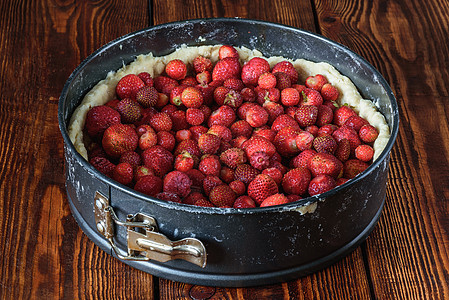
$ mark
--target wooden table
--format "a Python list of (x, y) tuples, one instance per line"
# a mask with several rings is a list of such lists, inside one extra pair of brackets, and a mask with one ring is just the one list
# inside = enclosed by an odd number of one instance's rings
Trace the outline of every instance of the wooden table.
[[(122, 299), (289, 299), (449, 299), (449, 46), (449, 2), (436, 0), (310, 1), (276, 0), (249, 1), (101, 0), (96, 1), (2, 0), (0, 4), (0, 84), (1, 88), (0, 113), (0, 299), (68, 299), (91, 298)], [(160, 279), (130, 267), (102, 251), (80, 230), (70, 212), (65, 191), (63, 144), (57, 121), (58, 99), (65, 81), (78, 64), (100, 46), (122, 35), (146, 27), (171, 21), (203, 17), (238, 17), (273, 21), (318, 33), (347, 46), (364, 57), (382, 73), (396, 95), (400, 111), (400, 129), (391, 157), (386, 204), (378, 225), (368, 239), (350, 255), (329, 268), (297, 280), (275, 285), (250, 288), (220, 288), (197, 286)]]

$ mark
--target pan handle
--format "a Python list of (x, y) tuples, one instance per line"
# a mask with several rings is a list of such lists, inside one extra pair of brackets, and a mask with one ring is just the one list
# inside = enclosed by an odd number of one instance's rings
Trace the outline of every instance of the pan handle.
[[(207, 252), (202, 242), (195, 238), (186, 238), (176, 241), (172, 241), (163, 234), (159, 233), (156, 220), (152, 217), (142, 213), (137, 213), (133, 215), (128, 215), (126, 221), (119, 220), (109, 203), (109, 199), (96, 190), (94, 201), (95, 220), (97, 229), (108, 241), (118, 258), (125, 260), (133, 260), (144, 261), (155, 260), (160, 262), (164, 262), (179, 259), (185, 260), (204, 268), (206, 265)], [(114, 225), (127, 227), (127, 239), (128, 253), (124, 254), (122, 250), (119, 249), (114, 241)]]

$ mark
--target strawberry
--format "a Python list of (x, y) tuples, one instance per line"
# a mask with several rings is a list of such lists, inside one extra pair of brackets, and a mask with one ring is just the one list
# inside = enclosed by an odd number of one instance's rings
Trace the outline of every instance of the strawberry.
[(274, 194), (278, 193), (278, 187), (276, 183), (270, 176), (263, 174), (259, 174), (249, 183), (247, 192), (249, 197), (251, 197), (256, 203), (260, 205), (266, 198)]
[(195, 78), (198, 83), (202, 86), (207, 86), (212, 80), (212, 74), (208, 71), (203, 71), (203, 72), (196, 74)]
[(161, 200), (166, 201), (174, 202), (178, 203), (182, 203), (182, 199), (177, 194), (169, 192), (161, 192), (157, 194), (156, 193), (155, 197)]
[(194, 204), (195, 206), (206, 207), (216, 207), (209, 201), (204, 199), (201, 199), (197, 200)]
[(116, 166), (108, 159), (105, 157), (101, 157), (97, 156), (89, 159), (89, 163), (96, 169), (101, 173), (107, 176), (112, 178), (113, 174), (113, 172)]
[(267, 153), (268, 157), (269, 157), (273, 156), (276, 151), (276, 148), (274, 144), (267, 139), (261, 136), (254, 136), (244, 143), (243, 148), (248, 158), (252, 156), (255, 152), (263, 151)]
[(253, 106), (249, 107), (247, 113), (246, 111), (246, 116), (245, 120), (254, 128), (256, 128), (265, 125), (268, 121), (269, 115), (267, 111), (262, 107), (258, 105), (251, 105)]
[(314, 137), (310, 132), (304, 131), (302, 131), (298, 133), (295, 139), (296, 143), (296, 147), (297, 147), (299, 151), (303, 151), (309, 149), (311, 149), (315, 138)]
[(190, 130), (186, 129), (182, 129), (177, 131), (176, 130), (175, 136), (176, 142), (180, 142), (184, 140), (191, 139), (192, 139), (192, 134)]
[(343, 177), (346, 178), (351, 179), (353, 178), (365, 170), (369, 167), (369, 164), (358, 159), (348, 159), (344, 164), (344, 168)]
[[(176, 131), (184, 129), (188, 129), (190, 126), (188, 122), (187, 123), (186, 112), (183, 110), (177, 110), (173, 112), (172, 111), (170, 118), (172, 122), (172, 130)], [(151, 125), (151, 120), (150, 123)]]
[(146, 86), (152, 87), (154, 83), (153, 84), (153, 79), (151, 75), (147, 72), (142, 72), (136, 75), (143, 81)]
[(203, 155), (201, 159), (198, 168), (204, 175), (209, 176), (207, 175), (219, 176), (220, 174), (221, 169), (221, 165), (218, 157), (214, 155)]
[(163, 176), (173, 169), (174, 158), (172, 153), (160, 145), (156, 145), (143, 151), (141, 155), (142, 157), (143, 164), (154, 171), (155, 175), (161, 177)]
[(152, 107), (156, 105), (158, 98), (158, 93), (156, 89), (154, 87), (146, 85), (138, 90), (136, 94), (136, 101), (141, 105), (144, 107)]
[[(236, 180), (234, 180), (229, 183), (230, 188), (235, 192), (237, 196), (241, 196), (241, 195), (245, 194), (246, 190), (246, 186), (242, 181)], [(235, 176), (235, 171), (233, 175)]]
[(115, 110), (116, 109), (116, 105), (121, 101), (118, 99), (113, 99), (111, 100), (104, 104), (104, 105), (109, 107)]
[(241, 91), (241, 94), (245, 104), (245, 102), (254, 102), (256, 99), (256, 94), (252, 88), (248, 87), (244, 87)]
[(315, 125), (310, 125), (303, 129), (306, 131), (312, 134), (314, 137), (319, 136), (319, 128)]
[(197, 81), (195, 76), (186, 76), (185, 78), (179, 81), (180, 86), (181, 85), (188, 86), (196, 86), (198, 85), (198, 81)]
[(142, 116), (141, 111), (141, 106), (135, 101), (129, 98), (125, 98), (118, 103), (116, 107), (116, 110), (120, 113), (122, 122), (124, 123), (131, 124), (136, 122), (139, 121)]
[(283, 114), (284, 114), (284, 108), (281, 104), (270, 101), (267, 101), (263, 103), (263, 108), (267, 111), (269, 116), (268, 120), (268, 124), (272, 124), (276, 118)]
[(193, 61), (193, 66), (194, 70), (196, 73), (200, 73), (205, 71), (212, 72), (213, 68), (213, 65), (210, 59), (202, 56), (197, 56)]
[(313, 148), (318, 152), (329, 153), (334, 154), (338, 146), (336, 141), (332, 136), (328, 135), (323, 135), (316, 137), (313, 141)]
[[(158, 93), (158, 99), (155, 106), (157, 108), (162, 108), (166, 105), (168, 104), (169, 100), (169, 96), (166, 94), (159, 92)], [(169, 95), (169, 92), (168, 93)]]
[(289, 170), (284, 176), (282, 181), (282, 185), (284, 192), (288, 194), (303, 195), (307, 190), (309, 183), (311, 179), (311, 172), (307, 169), (303, 167), (299, 167)]
[(256, 206), (256, 205), (253, 199), (248, 196), (241, 196), (237, 198), (234, 203), (233, 208), (242, 209), (251, 208), (255, 208)]
[(102, 137), (105, 130), (109, 127), (114, 124), (119, 124), (121, 121), (121, 117), (119, 113), (115, 110), (107, 106), (103, 105), (102, 106), (98, 106), (91, 108), (88, 112), (86, 116), (85, 127), (89, 136), (94, 139), (98, 139)]
[(318, 108), (318, 113), (317, 118), (315, 124), (319, 127), (321, 127), (332, 122), (333, 118), (333, 112), (331, 108), (325, 105), (319, 105)]
[(286, 88), (281, 91), (281, 97), (280, 95), (281, 103), (285, 106), (293, 106), (297, 105), (300, 101), (300, 95), (298, 91), (294, 88), (293, 88), (289, 87), (291, 88)]
[(317, 153), (315, 150), (311, 149), (307, 149), (298, 154), (291, 162), (292, 169), (293, 168), (303, 167), (309, 169), (310, 162), (313, 157)]
[(198, 126), (193, 126), (189, 128), (189, 130), (192, 134), (191, 140), (192, 139), (197, 142), (200, 136), (208, 131), (208, 128), (204, 126), (200, 125)]
[(325, 83), (322, 87), (320, 91), (322, 96), (325, 101), (335, 101), (337, 100), (339, 96), (339, 92), (338, 89), (331, 84), (329, 83)]
[(332, 133), (332, 135), (335, 139), (338, 142), (345, 138), (349, 140), (351, 152), (352, 153), (354, 152), (355, 148), (361, 144), (361, 141), (357, 133), (354, 129), (347, 127), (344, 126), (339, 128)]
[(206, 200), (207, 202), (207, 199), (204, 194), (203, 194), (200, 192), (193, 192), (193, 190), (190, 194), (182, 199), (182, 203), (187, 204), (194, 205), (196, 201), (202, 200)]
[(326, 124), (322, 126), (318, 129), (316, 136), (326, 135), (332, 135), (334, 131), (338, 129), (338, 127), (336, 125), (332, 124)]
[(217, 135), (209, 133), (205, 133), (200, 136), (198, 140), (198, 146), (202, 153), (205, 154), (216, 154), (219, 149), (221, 140), (220, 139)]
[(259, 170), (261, 170), (267, 168), (270, 164), (270, 158), (266, 152), (264, 151), (257, 151), (253, 153), (249, 158), (250, 165)]
[(144, 176), (149, 175), (155, 175), (153, 170), (152, 169), (147, 167), (143, 165), (140, 165), (136, 167), (134, 174), (134, 181), (136, 182), (141, 178)]
[(242, 67), (241, 72), (241, 78), (243, 82), (245, 85), (256, 86), (258, 82), (259, 76), (262, 74), (270, 71), (270, 66), (268, 62), (264, 59), (259, 57), (255, 57), (251, 59)]
[(292, 85), (293, 84), (294, 84), (298, 81), (299, 75), (297, 71), (294, 67), (292, 63), (288, 61), (281, 61), (274, 66), (272, 70), (272, 73), (275, 74), (278, 72), (282, 72), (286, 74), (290, 77)]
[(260, 207), (265, 207), (279, 205), (289, 203), (289, 201), (287, 197), (283, 194), (277, 193), (266, 198), (260, 205)]
[(345, 183), (351, 179), (349, 179), (345, 178), (341, 177), (337, 179), (336, 182), (336, 186), (339, 186)]
[(234, 169), (240, 164), (246, 163), (247, 159), (245, 152), (242, 149), (238, 148), (230, 148), (220, 154), (220, 162), (229, 167), (233, 169)]
[(174, 135), (167, 131), (160, 131), (158, 132), (157, 133), (157, 145), (159, 145), (168, 150), (169, 151), (173, 151), (176, 141)]
[(213, 188), (217, 186), (222, 185), (224, 184), (222, 180), (217, 176), (213, 175), (207, 175), (204, 179), (202, 183), (203, 189), (206, 196), (209, 196)]
[(209, 199), (215, 206), (219, 207), (228, 206), (232, 207), (237, 197), (235, 193), (229, 186), (230, 185), (223, 184), (218, 186), (217, 186), (212, 189), (209, 195)]
[(336, 187), (336, 180), (332, 177), (331, 176), (322, 174), (315, 177), (311, 180), (308, 189), (309, 195), (312, 196), (320, 194), (328, 191)]
[(208, 105), (212, 105), (213, 99), (213, 93), (215, 88), (211, 86), (211, 82), (209, 85), (205, 86), (197, 85), (196, 88), (201, 92), (203, 99), (203, 105), (210, 106)]
[(226, 166), (222, 166), (220, 171), (220, 175), (219, 176), (222, 181), (228, 184), (233, 181), (234, 181), (234, 169), (232, 169)]
[(212, 125), (208, 130), (207, 132), (211, 134), (217, 135), (219, 138), (227, 142), (229, 142), (232, 138), (232, 134), (231, 130), (227, 127), (220, 125)]
[(133, 74), (128, 74), (120, 79), (116, 87), (116, 93), (119, 98), (122, 99), (128, 98), (135, 99), (136, 94), (140, 88), (141, 88), (146, 85), (145, 84), (137, 75)]
[(249, 184), (259, 173), (259, 171), (250, 165), (248, 164), (240, 164), (236, 167), (234, 175), (234, 180), (238, 180), (244, 182), (242, 183)]
[(224, 102), (223, 104), (227, 105), (235, 109), (236, 109), (242, 105), (243, 101), (243, 99), (240, 93), (240, 92), (231, 89), (225, 96)]
[(277, 72), (273, 73), (276, 78), (276, 88), (281, 91), (287, 88), (293, 87), (292, 86), (292, 81), (291, 77), (287, 74), (279, 71), (280, 72)]
[(258, 86), (254, 90), (256, 94), (256, 101), (261, 105), (268, 101), (277, 102), (279, 102), (280, 96), (280, 91), (276, 88), (274, 88), (264, 89)]
[(296, 111), (295, 114), (295, 119), (299, 125), (299, 126), (304, 128), (305, 127), (315, 124), (316, 121), (318, 116), (318, 107), (314, 105), (300, 105)]
[(110, 156), (114, 158), (118, 158), (124, 153), (128, 151), (133, 151), (137, 148), (138, 142), (138, 137), (136, 132), (131, 126), (123, 124), (114, 124), (107, 128), (104, 133), (102, 141), (102, 145), (105, 152)]
[(239, 120), (237, 121), (231, 125), (230, 129), (232, 134), (232, 137), (243, 136), (247, 137), (248, 139), (251, 135), (253, 130), (252, 126), (246, 121), (244, 120)]
[(349, 140), (345, 138), (342, 138), (338, 143), (337, 149), (336, 150), (334, 154), (340, 161), (344, 162), (349, 159), (350, 153), (351, 152)]
[(189, 152), (185, 151), (180, 154), (176, 156), (174, 166), (175, 170), (186, 172), (194, 167), (195, 163), (195, 159), (194, 158)]
[(311, 172), (313, 177), (318, 176), (316, 175), (324, 174), (332, 176), (333, 178), (337, 178), (341, 176), (343, 169), (343, 163), (337, 159), (334, 155), (327, 153), (316, 153), (312, 158), (309, 164), (309, 168)]
[(357, 115), (353, 115), (346, 119), (346, 120), (343, 125), (344, 126), (349, 127), (353, 129), (357, 132), (359, 132), (360, 128), (364, 125), (369, 124), (369, 122)]
[(203, 103), (203, 97), (201, 91), (195, 87), (187, 87), (182, 91), (181, 98), (182, 104), (183, 104), (188, 108), (199, 108)]
[(361, 144), (363, 145), (359, 145), (355, 150), (355, 157), (358, 159), (362, 161), (367, 162), (371, 161), (374, 155), (374, 149), (370, 146), (366, 144)]
[(239, 136), (233, 139), (232, 139), (230, 143), (232, 147), (243, 148), (243, 144), (248, 140), (248, 138), (244, 136)]
[(272, 129), (277, 132), (278, 132), (283, 128), (287, 127), (291, 127), (295, 129), (296, 130), (301, 130), (301, 129), (298, 123), (294, 118), (289, 115), (285, 114), (284, 114), (282, 115), (281, 115), (274, 120), (271, 126), (271, 130)]
[(263, 170), (262, 173), (263, 174), (270, 176), (276, 183), (278, 185), (280, 185), (282, 181), (283, 175), (281, 171), (277, 168), (273, 167), (270, 167)]
[(241, 70), (242, 69), (238, 58), (232, 57), (227, 57), (218, 61), (213, 69), (212, 74), (212, 78), (215, 82), (215, 80), (219, 80), (223, 81), (229, 78), (235, 77), (239, 77)]
[(179, 83), (174, 79), (167, 76), (159, 76), (155, 78), (154, 79), (154, 86), (158, 92), (168, 95), (170, 94), (171, 90), (175, 87), (179, 85)]
[(239, 56), (238, 52), (233, 46), (229, 45), (224, 45), (220, 47), (219, 50), (218, 55), (219, 53), (219, 59), (221, 60), (227, 57), (239, 58)]
[(193, 156), (195, 156), (200, 157), (202, 154), (197, 142), (193, 140), (188, 140), (181, 141), (176, 147), (174, 154), (176, 156), (180, 154), (184, 151), (186, 151), (192, 155)]
[(308, 88), (305, 88), (301, 93), (302, 98), (301, 103), (301, 104), (306, 105), (313, 105), (318, 106), (322, 104), (323, 103), (323, 99), (320, 93), (316, 90)]
[(261, 127), (254, 130), (254, 136), (261, 136), (267, 139), (271, 142), (273, 142), (275, 137), (277, 133), (273, 130), (270, 128), (265, 128)]
[(120, 183), (124, 185), (129, 185), (132, 181), (134, 176), (133, 172), (133, 168), (130, 164), (126, 162), (122, 162), (117, 165), (114, 169), (113, 174), (113, 179)]
[(203, 182), (206, 177), (202, 172), (197, 169), (190, 169), (185, 172), (189, 177), (192, 181), (192, 188), (196, 189), (196, 190), (200, 189), (200, 191), (203, 187)]
[(208, 126), (210, 127), (214, 125), (220, 125), (228, 127), (230, 127), (235, 120), (236, 119), (236, 115), (233, 109), (227, 105), (223, 105), (214, 111), (213, 111), (208, 120)]
[(277, 82), (276, 78), (272, 73), (268, 72), (261, 74), (258, 79), (258, 86), (264, 89), (268, 89), (276, 87)]
[(320, 74), (316, 74), (318, 75), (307, 77), (305, 83), (306, 87), (316, 90), (320, 92), (323, 86), (323, 85), (327, 83), (327, 78)]
[(359, 131), (359, 135), (361, 140), (366, 143), (373, 143), (377, 138), (379, 133), (375, 127), (369, 124), (362, 126)]
[(229, 89), (241, 92), (245, 87), (245, 86), (242, 80), (238, 78), (236, 78), (232, 77), (234, 78), (229, 78), (224, 81), (223, 83), (223, 87), (229, 88)]
[(140, 156), (137, 152), (133, 151), (128, 151), (121, 155), (119, 159), (119, 163), (129, 163), (133, 169), (136, 169), (140, 164), (141, 166), (141, 158)]
[(182, 198), (190, 194), (191, 190), (192, 181), (191, 180), (186, 173), (180, 171), (174, 170), (165, 175), (163, 182), (163, 191), (172, 193), (176, 194)]
[(187, 74), (187, 67), (185, 63), (182, 60), (178, 59), (174, 59), (170, 61), (169, 61), (165, 67), (165, 71), (168, 76), (176, 80), (181, 80), (185, 78)]
[(291, 195), (287, 195), (288, 204), (289, 203), (294, 202), (302, 199), (302, 197), (298, 195), (290, 194)]
[(223, 105), (224, 105), (226, 97), (226, 96), (231, 89), (227, 87), (223, 86), (219, 86), (214, 90), (213, 95), (215, 103), (220, 106)]
[(139, 192), (143, 193), (150, 196), (154, 196), (161, 192), (163, 187), (163, 182), (161, 178), (157, 176), (151, 175), (147, 175), (142, 177), (138, 180), (134, 186), (134, 189)]
[(285, 157), (290, 157), (296, 155), (299, 151), (299, 149), (296, 142), (296, 138), (300, 132), (300, 130), (297, 130), (292, 127), (285, 127), (277, 133), (273, 142), (278, 153)]
[(193, 126), (199, 125), (203, 123), (205, 119), (203, 111), (197, 108), (188, 108), (186, 111), (186, 122)]
[(334, 113), (333, 124), (334, 124), (340, 127), (341, 126), (343, 126), (344, 122), (351, 116), (355, 116), (357, 115), (355, 111), (347, 105), (343, 105), (334, 111)]
[(170, 131), (172, 128), (173, 124), (172, 120), (168, 114), (167, 113), (159, 112), (161, 113), (156, 113), (150, 120), (149, 124), (156, 132), (163, 131)]
[(170, 104), (175, 106), (176, 107), (177, 107), (183, 104), (181, 99), (182, 93), (186, 87), (187, 86), (181, 85), (179, 85), (172, 88), (169, 95), (169, 100)]

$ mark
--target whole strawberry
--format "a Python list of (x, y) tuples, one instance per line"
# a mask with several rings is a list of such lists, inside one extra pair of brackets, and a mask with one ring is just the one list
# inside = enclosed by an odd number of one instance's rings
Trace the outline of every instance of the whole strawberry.
[(327, 153), (317, 153), (310, 161), (309, 167), (312, 173), (313, 177), (318, 176), (316, 175), (324, 174), (332, 176), (333, 178), (337, 178), (341, 176), (343, 171), (343, 163), (337, 159), (334, 155)]
[(339, 96), (339, 92), (338, 89), (331, 84), (329, 83), (327, 83), (322, 86), (321, 91), (320, 91), (322, 96), (325, 101), (335, 101), (337, 100)]
[(355, 157), (360, 160), (366, 162), (368, 162), (372, 160), (374, 155), (374, 149), (370, 146), (366, 144), (361, 144), (363, 145), (359, 145), (355, 150)]
[(296, 155), (299, 151), (296, 141), (296, 139), (300, 131), (295, 129), (291, 127), (285, 127), (277, 133), (273, 142), (278, 153), (285, 157), (290, 157)]
[(349, 141), (350, 145), (351, 153), (353, 154), (355, 150), (361, 143), (359, 136), (355, 130), (349, 127), (343, 126), (336, 130), (332, 133), (332, 137), (338, 142), (339, 142), (343, 139), (347, 139)]
[(238, 77), (240, 77), (239, 76), (241, 72), (241, 66), (238, 58), (232, 57), (225, 57), (225, 58), (218, 61), (213, 70), (212, 74), (212, 78), (215, 82), (215, 80), (219, 80), (223, 81), (229, 78)]
[(241, 181), (246, 184), (249, 184), (260, 172), (249, 164), (239, 164), (236, 168), (234, 174), (234, 180), (238, 180)]
[(320, 194), (328, 191), (336, 187), (336, 180), (332, 177), (328, 175), (323, 174), (317, 176), (312, 179), (309, 185), (308, 190), (310, 196), (312, 196)]
[(129, 185), (132, 181), (134, 176), (133, 172), (133, 168), (130, 163), (124, 162), (123, 163), (119, 163), (115, 168), (113, 172), (113, 179), (124, 185)]
[(343, 105), (334, 111), (334, 114), (333, 123), (338, 126), (343, 126), (344, 122), (350, 117), (352, 116), (356, 116), (357, 114), (352, 108), (347, 105)]
[(316, 90), (320, 92), (323, 86), (328, 82), (327, 78), (320, 74), (316, 74), (318, 75), (307, 77), (305, 83), (306, 87)]
[(249, 183), (248, 188), (248, 194), (256, 203), (260, 205), (265, 199), (274, 194), (278, 193), (278, 187), (276, 183), (270, 176), (263, 174), (259, 174)]
[(213, 65), (210, 59), (202, 56), (197, 56), (193, 61), (193, 66), (194, 70), (196, 73), (200, 73), (205, 71), (212, 72), (213, 68)]
[(142, 160), (144, 165), (152, 169), (157, 176), (161, 177), (163, 176), (173, 169), (174, 159), (173, 154), (169, 151), (160, 145), (156, 145), (143, 151), (142, 154)]
[(116, 87), (116, 93), (119, 98), (122, 99), (128, 98), (135, 99), (136, 95), (136, 94), (140, 88), (141, 88), (146, 85), (145, 84), (137, 75), (133, 74), (128, 74), (120, 79)]
[(317, 136), (313, 141), (313, 148), (318, 152), (320, 152), (334, 154), (337, 148), (338, 147), (337, 142), (332, 136), (328, 135)]
[(243, 82), (245, 85), (256, 86), (258, 82), (259, 77), (264, 73), (270, 72), (270, 68), (269, 63), (264, 59), (259, 57), (255, 57), (251, 59), (242, 67), (241, 74), (241, 78)]
[(103, 148), (106, 153), (110, 156), (114, 158), (118, 158), (124, 153), (128, 151), (133, 151), (137, 148), (138, 144), (138, 136), (134, 129), (130, 126), (125, 124), (114, 124), (106, 129), (103, 136), (102, 143)]
[(136, 122), (140, 120), (142, 116), (141, 109), (140, 105), (135, 101), (129, 98), (125, 98), (118, 103), (116, 107), (116, 110), (120, 113), (122, 122), (127, 124), (131, 124)]
[(182, 91), (181, 96), (181, 102), (188, 108), (200, 108), (203, 103), (203, 96), (200, 90), (195, 87), (187, 87)]
[(300, 127), (306, 127), (315, 124), (316, 121), (318, 116), (318, 107), (314, 105), (300, 105), (296, 111), (295, 114), (295, 119), (298, 123)]
[(155, 106), (158, 100), (158, 93), (156, 89), (154, 87), (146, 85), (138, 90), (136, 94), (136, 101), (141, 105), (146, 108), (147, 107), (151, 107)]
[(277, 193), (266, 198), (260, 205), (260, 207), (265, 207), (278, 205), (285, 204), (290, 202), (287, 197), (283, 194)]
[(299, 167), (292, 169), (285, 174), (282, 183), (283, 190), (287, 194), (302, 195), (306, 192), (311, 179), (311, 172), (307, 169), (303, 167)]
[(185, 197), (190, 194), (191, 190), (192, 181), (186, 173), (179, 171), (175, 170), (170, 172), (164, 177), (163, 182), (163, 191), (173, 193), (181, 197)]
[(301, 104), (306, 105), (313, 105), (318, 106), (322, 104), (323, 104), (323, 99), (320, 93), (316, 90), (308, 88), (306, 88), (301, 92), (302, 98)]
[(252, 105), (247, 111), (245, 120), (254, 128), (260, 127), (264, 125), (268, 122), (269, 116), (268, 112), (262, 107), (258, 105)]
[(313, 157), (317, 153), (315, 150), (311, 149), (307, 149), (298, 154), (291, 162), (292, 169), (293, 168), (303, 167), (309, 169), (310, 162)]
[(242, 209), (251, 208), (255, 208), (256, 206), (256, 205), (254, 201), (251, 197), (243, 195), (237, 198), (234, 203), (233, 208), (238, 208)]
[(366, 143), (373, 143), (377, 138), (379, 133), (375, 127), (369, 124), (362, 126), (359, 131), (359, 136), (362, 141)]
[(292, 63), (288, 61), (281, 61), (274, 66), (271, 73), (276, 74), (277, 72), (281, 72), (286, 74), (290, 77), (291, 81), (292, 85), (293, 84), (297, 83), (299, 76), (298, 72), (297, 71), (294, 67)]
[(114, 124), (120, 124), (121, 120), (120, 114), (115, 110), (107, 106), (103, 105), (101, 106), (96, 106), (89, 110), (86, 116), (85, 128), (89, 136), (94, 139), (98, 139), (102, 137), (105, 130), (110, 126)]
[(163, 183), (162, 179), (160, 177), (152, 175), (147, 175), (142, 177), (138, 180), (134, 186), (134, 189), (139, 192), (143, 193), (150, 196), (154, 196), (161, 192), (162, 191)]
[(214, 125), (220, 125), (224, 126), (229, 127), (233, 124), (236, 119), (236, 115), (234, 110), (229, 106), (225, 105), (220, 106), (220, 107), (213, 111), (208, 120), (208, 126), (210, 127)]
[(96, 156), (98, 157), (93, 157), (89, 159), (90, 164), (101, 173), (107, 176), (112, 178), (113, 174), (113, 172), (116, 166), (108, 159), (105, 157), (100, 157)]
[(176, 80), (181, 80), (185, 78), (187, 74), (187, 67), (185, 63), (182, 60), (178, 59), (174, 59), (170, 61), (169, 61), (165, 68), (165, 71), (168, 76)]
[(237, 197), (234, 191), (227, 184), (223, 184), (218, 186), (217, 186), (212, 189), (209, 195), (209, 199), (215, 206), (220, 207), (232, 207)]
[(162, 112), (158, 112), (151, 118), (149, 124), (156, 132), (163, 131), (169, 131), (172, 129), (173, 123), (172, 119), (170, 117), (167, 113)]
[(212, 155), (207, 154), (202, 156), (199, 164), (198, 169), (199, 170), (206, 176), (211, 175), (216, 176), (220, 176), (221, 166), (218, 156)]
[(271, 128), (272, 129), (277, 132), (286, 127), (291, 127), (297, 130), (301, 130), (301, 129), (297, 121), (291, 116), (287, 114), (283, 114), (279, 116), (273, 121)]
[(242, 149), (238, 148), (230, 148), (220, 154), (220, 162), (229, 167), (233, 169), (235, 169), (239, 164), (246, 163), (247, 159), (245, 152)]
[(224, 45), (219, 48), (219, 59), (221, 60), (227, 57), (230, 57), (239, 58), (239, 56), (238, 52), (233, 46), (229, 45)]
[(209, 133), (205, 133), (200, 136), (198, 140), (198, 146), (202, 153), (205, 154), (213, 154), (217, 153), (220, 147), (220, 143), (221, 141), (219, 137), (217, 135)]
[(348, 159), (344, 164), (344, 170), (343, 177), (346, 178), (351, 179), (353, 178), (365, 170), (369, 167), (369, 164), (358, 159)]

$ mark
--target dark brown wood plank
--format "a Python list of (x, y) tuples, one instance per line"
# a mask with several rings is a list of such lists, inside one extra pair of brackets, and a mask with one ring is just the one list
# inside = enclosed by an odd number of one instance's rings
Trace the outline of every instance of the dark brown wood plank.
[(124, 299), (128, 298), (153, 299), (153, 277), (129, 267), (100, 250), (81, 231), (70, 213), (65, 193), (62, 138), (58, 126), (57, 114), (58, 98), (67, 77), (81, 61), (101, 45), (119, 36), (146, 26), (148, 22), (148, 1), (60, 1), (29, 0), (23, 1), (1, 1), (0, 6), (0, 88), (2, 92), (0, 100), (0, 259), (0, 298), (29, 299), (71, 299), (94, 298)]
[(367, 256), (374, 294), (379, 299), (443, 299), (449, 297), (449, 255), (448, 251), (449, 237), (447, 229), (449, 224), (448, 198), (449, 194), (449, 126), (449, 112), (447, 80), (449, 76), (449, 54), (447, 40), (449, 6), (447, 2), (435, 1), (367, 1), (363, 2), (345, 1), (317, 1), (318, 15), (323, 34), (346, 45), (363, 56), (380, 70), (391, 86), (397, 98), (401, 114), (401, 121), (398, 139), (391, 155), (390, 176), (385, 209), (377, 229), (367, 243)]

